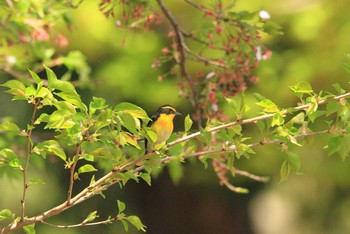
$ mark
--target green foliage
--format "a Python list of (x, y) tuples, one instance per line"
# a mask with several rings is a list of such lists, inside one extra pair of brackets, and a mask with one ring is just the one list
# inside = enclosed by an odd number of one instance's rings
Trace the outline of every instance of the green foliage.
[[(1, 3), (0, 15), (3, 32), (0, 36), (0, 44), (17, 49), (17, 56), (4, 54), (5, 61), (0, 69), (15, 77), (2, 85), (11, 96), (13, 101), (24, 101), (32, 107), (32, 115), (24, 127), (12, 120), (1, 119), (0, 131), (5, 137), (0, 153), (0, 167), (23, 175), (23, 195), (21, 215), (7, 209), (0, 210), (0, 221), (9, 219), (12, 223), (4, 229), (23, 227), (25, 233), (35, 233), (34, 225), (42, 219), (28, 218), (25, 211), (26, 191), (31, 185), (49, 183), (42, 178), (29, 176), (28, 165), (38, 160), (49, 163), (51, 159), (67, 171), (69, 184), (67, 201), (42, 214), (44, 220), (98, 194), (105, 198), (103, 192), (116, 183), (122, 188), (131, 180), (137, 182), (141, 179), (151, 186), (153, 176), (166, 166), (174, 183), (178, 183), (184, 178), (183, 163), (197, 157), (207, 170), (213, 168), (221, 183), (234, 192), (247, 193), (248, 189), (234, 186), (231, 181), (240, 175), (259, 181), (265, 181), (261, 177), (239, 170), (239, 162), (259, 153), (253, 147), (278, 143), (285, 157), (280, 170), (280, 180), (284, 181), (292, 173), (300, 173), (301, 165), (300, 156), (293, 152), (293, 148), (305, 146), (305, 138), (322, 134), (330, 135), (325, 147), (329, 155), (338, 154), (344, 160), (349, 156), (349, 122), (350, 114), (349, 93), (338, 83), (334, 84), (335, 93), (317, 93), (309, 82), (303, 81), (288, 87), (300, 101), (298, 106), (285, 109), (276, 101), (256, 93), (257, 106), (262, 107), (262, 113), (255, 112), (251, 118), (245, 118), (254, 112), (256, 106), (250, 106), (250, 97), (241, 96), (240, 101), (235, 95), (256, 81), (256, 70), (261, 59), (261, 35), (274, 35), (282, 33), (280, 26), (269, 19), (261, 17), (257, 11), (236, 10), (234, 5), (224, 8), (222, 2), (197, 4), (191, 1), (185, 1), (204, 15), (203, 19), (188, 32), (178, 24), (161, 1), (157, 1), (159, 7), (153, 7), (150, 2), (137, 0), (131, 1), (100, 1), (99, 8), (107, 16), (116, 16), (117, 27), (130, 29), (149, 28), (164, 22), (163, 17), (170, 22), (169, 39), (172, 44), (162, 49), (162, 55), (154, 60), (154, 69), (165, 63), (167, 71), (158, 79), (179, 74), (177, 82), (181, 93), (187, 97), (193, 105), (195, 113), (192, 118), (187, 114), (184, 120), (184, 132), (173, 133), (169, 140), (170, 144), (165, 144), (145, 156), (142, 140), (156, 141), (157, 135), (146, 126), (150, 118), (142, 108), (130, 102), (122, 102), (111, 108), (103, 98), (93, 97), (90, 102), (84, 103), (76, 88), (88, 83), (90, 68), (83, 53), (73, 50), (65, 56), (60, 54), (59, 48), (64, 46), (66, 37), (54, 31), (55, 25), (62, 21), (69, 28), (73, 25), (67, 9), (77, 7), (73, 1), (47, 1), (40, 2), (20, 0)], [(120, 221), (127, 232), (130, 224), (140, 231), (146, 232), (146, 227), (136, 215), (125, 215), (126, 204), (117, 199), (118, 216), (110, 216), (104, 221), (94, 221), (99, 218), (97, 211), (91, 211), (81, 223), (67, 227), (91, 225)], [(86, 176), (91, 176), (90, 185), (78, 192), (75, 185)], [(38, 130), (50, 134), (50, 139), (43, 139), (32, 136)], [(256, 125), (261, 135), (247, 135)], [(223, 114), (222, 105), (229, 106), (229, 117)], [(347, 62), (343, 64), (345, 71), (350, 72), (350, 66)], [(194, 122), (201, 127), (196, 133)], [(61, 70), (58, 77), (53, 70)], [(192, 61), (197, 62), (196, 66), (190, 67)], [(44, 70), (47, 76), (41, 79)], [(264, 49), (265, 58), (269, 51)], [(242, 125), (252, 125), (251, 129)], [(23, 73), (27, 68), (29, 73)]]

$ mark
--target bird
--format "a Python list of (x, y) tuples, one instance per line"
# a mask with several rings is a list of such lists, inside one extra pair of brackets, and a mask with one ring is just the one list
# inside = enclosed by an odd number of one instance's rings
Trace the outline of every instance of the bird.
[(158, 149), (162, 144), (166, 142), (172, 133), (174, 128), (173, 121), (175, 117), (181, 115), (181, 113), (177, 111), (174, 107), (168, 104), (160, 106), (157, 110), (151, 117), (151, 122), (150, 120), (147, 126), (151, 128), (156, 134), (157, 138), (155, 142), (149, 142), (146, 138), (145, 143), (146, 153), (149, 153), (156, 149)]

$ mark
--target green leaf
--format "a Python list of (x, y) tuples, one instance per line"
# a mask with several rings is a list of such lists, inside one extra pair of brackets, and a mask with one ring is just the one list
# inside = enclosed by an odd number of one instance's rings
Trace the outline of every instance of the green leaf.
[(343, 68), (344, 68), (346, 72), (350, 73), (350, 64), (348, 63), (343, 63)]
[(92, 211), (94, 212), (90, 212), (87, 217), (82, 223), (86, 223), (91, 222), (97, 218), (98, 217), (100, 216), (97, 215), (97, 211)]
[(278, 111), (279, 110), (276, 104), (269, 99), (265, 99), (257, 103), (256, 104), (264, 108), (263, 111), (267, 113), (273, 113)]
[[(80, 97), (76, 92), (74, 89), (74, 92), (61, 92), (57, 93), (57, 91), (55, 94), (63, 99), (68, 102), (73, 104), (77, 107), (84, 111), (87, 111), (87, 107), (85, 105), (82, 101)], [(65, 83), (70, 84), (69, 82), (65, 82)]]
[(151, 178), (150, 174), (146, 173), (141, 173), (140, 176), (150, 187), (151, 185)]
[(45, 156), (47, 154), (45, 153), (50, 153), (56, 156), (57, 156), (63, 160), (66, 161), (66, 155), (63, 149), (56, 140), (49, 140), (37, 144), (33, 149), (33, 153), (37, 153), (37, 154)]
[(338, 94), (344, 94), (346, 91), (337, 83), (336, 83), (332, 85), (334, 87)]
[(290, 122), (294, 124), (294, 123), (299, 124), (303, 124), (305, 120), (305, 116), (304, 112), (301, 112), (299, 113), (290, 120)]
[(258, 11), (251, 12), (243, 10), (244, 11), (234, 12), (229, 12), (228, 15), (235, 18), (242, 20), (250, 20), (257, 16), (258, 12)]
[(145, 226), (144, 226), (139, 218), (139, 217), (133, 215), (131, 216), (126, 217), (126, 220), (130, 222), (137, 230), (142, 230), (140, 231), (146, 232), (145, 228), (147, 227)]
[(11, 210), (7, 209), (2, 209), (4, 210), (0, 210), (0, 221), (4, 220), (5, 219), (11, 219), (9, 218), (13, 219), (15, 217), (15, 213), (14, 215)]
[(128, 224), (125, 220), (121, 220), (122, 223), (125, 231), (128, 232), (129, 225)]
[(135, 134), (139, 128), (140, 126), (139, 120), (138, 119), (133, 117), (130, 113), (126, 112), (119, 112), (119, 114), (118, 116), (121, 121), (122, 126), (123, 126), (132, 133)]
[(326, 111), (316, 110), (316, 111), (308, 115), (308, 116), (312, 123), (314, 123), (316, 119), (326, 114)]
[(93, 166), (89, 164), (86, 164), (82, 166), (78, 169), (78, 172), (79, 174), (84, 173), (92, 172), (97, 171), (97, 169), (93, 167)]
[(119, 214), (123, 212), (124, 211), (126, 207), (125, 203), (119, 200), (117, 200), (118, 212)]
[(14, 96), (13, 100), (26, 100), (25, 95), (25, 91), (26, 87), (21, 81), (17, 80), (10, 80), (5, 83), (1, 85), (10, 89), (5, 92), (12, 94)]
[(298, 172), (300, 170), (301, 166), (301, 161), (299, 155), (296, 154), (291, 152), (288, 152), (288, 161), (290, 165), (292, 170), (296, 172)]
[(291, 86), (288, 87), (295, 93), (309, 93), (307, 94), (313, 93), (313, 90), (309, 82), (303, 81), (295, 85)]
[(278, 35), (283, 34), (282, 29), (282, 27), (278, 24), (275, 22), (271, 20), (267, 21), (263, 26), (263, 30), (267, 33), (273, 35), (277, 34)]
[(91, 103), (90, 101), (89, 110), (89, 114), (92, 115), (98, 110), (99, 110), (103, 109), (107, 107), (105, 99), (96, 97), (93, 97)]
[(43, 121), (47, 119), (47, 117), (48, 117), (48, 122), (45, 128), (60, 129), (58, 128), (69, 129), (71, 128), (76, 124), (72, 121), (73, 115), (69, 110), (63, 109), (59, 109), (61, 110), (57, 110), (50, 115), (51, 116), (47, 116), (45, 114), (39, 117), (39, 119)]
[(185, 117), (184, 124), (185, 128), (185, 132), (187, 132), (191, 129), (193, 122), (190, 117), (190, 115), (188, 115)]
[(330, 138), (328, 142), (328, 155), (331, 155), (335, 153), (338, 153), (343, 150), (344, 146), (343, 136), (336, 136), (331, 138)]
[(45, 182), (39, 178), (34, 178), (30, 179), (28, 183), (31, 185), (32, 184), (45, 184)]
[(127, 112), (133, 116), (133, 117), (141, 119), (145, 119), (149, 120), (149, 118), (146, 112), (141, 108), (131, 103), (127, 102), (122, 102), (115, 106), (114, 110), (117, 111), (123, 111)]
[(339, 111), (341, 106), (340, 106), (339, 102), (329, 102), (328, 104), (327, 102), (326, 111), (326, 116), (332, 115), (331, 114), (336, 112)]
[(280, 182), (284, 181), (287, 178), (291, 171), (290, 164), (289, 165), (287, 158), (282, 164), (280, 171)]
[(34, 226), (36, 224), (31, 224), (33, 225), (28, 225), (23, 227), (23, 230), (26, 232), (24, 233), (31, 234), (36, 234), (36, 232)]
[(29, 71), (29, 72), (31, 76), (37, 85), (38, 84), (41, 82), (42, 82), (40, 77), (34, 72), (30, 70)]
[(280, 112), (276, 112), (273, 116), (271, 124), (272, 127), (276, 125), (277, 126), (279, 126), (283, 124), (284, 123), (284, 119)]
[(20, 129), (15, 123), (8, 121), (6, 121), (0, 124), (0, 132), (2, 131), (15, 132), (19, 132), (20, 130)]
[(310, 101), (310, 104), (306, 112), (306, 115), (309, 115), (315, 112), (318, 108), (318, 103), (316, 97), (312, 96), (309, 101)]
[(170, 176), (174, 184), (179, 184), (180, 181), (184, 174), (183, 169), (183, 168), (180, 161), (176, 160), (172, 160), (168, 165), (168, 168)]

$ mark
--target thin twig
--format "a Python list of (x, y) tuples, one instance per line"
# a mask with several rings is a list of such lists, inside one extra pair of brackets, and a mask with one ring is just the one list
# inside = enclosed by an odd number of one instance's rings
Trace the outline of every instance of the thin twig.
[(75, 169), (78, 161), (80, 157), (81, 144), (78, 144), (75, 154), (73, 157), (74, 162), (73, 163), (69, 169), (70, 169), (70, 181), (69, 185), (67, 201), (67, 205), (70, 205), (72, 195), (73, 187), (75, 179), (74, 177), (75, 175)]
[[(254, 117), (247, 119), (243, 120), (239, 120), (216, 126), (205, 130), (208, 133), (220, 131), (220, 130), (225, 129), (238, 125), (243, 125), (248, 124), (255, 123), (262, 120), (271, 118), (276, 114), (273, 113), (269, 114), (264, 114), (260, 116)], [(200, 131), (193, 133), (183, 137), (177, 139), (167, 144), (168, 147), (175, 145), (193, 138), (197, 137), (201, 135)], [(342, 99), (346, 98), (350, 96), (350, 92), (341, 95), (335, 96), (335, 97), (319, 101), (318, 104), (319, 105), (325, 104), (334, 101), (338, 101)], [(295, 112), (296, 111), (307, 110), (310, 106), (312, 104), (306, 104), (304, 105), (298, 106), (290, 109), (281, 111), (281, 114), (284, 115)]]
[[(76, 196), (72, 197), (70, 205), (65, 202), (41, 214), (21, 221), (6, 227), (1, 230), (1, 234), (7, 233), (27, 225), (43, 221), (44, 220), (55, 215), (59, 214), (65, 210), (82, 202), (98, 194), (98, 191), (102, 191), (120, 181), (120, 179), (111, 180), (116, 174), (130, 169), (137, 164), (143, 162), (137, 159), (137, 163), (132, 163), (125, 165), (122, 169), (118, 168), (114, 169), (89, 186), (84, 189), (78, 194)], [(266, 114), (261, 116), (256, 117), (240, 121), (236, 121), (209, 129), (208, 132), (214, 132), (225, 128), (229, 128), (238, 124), (243, 124), (254, 123), (260, 120), (271, 118), (274, 114)], [(184, 159), (203, 156), (203, 155), (207, 155), (223, 153), (235, 151), (237, 146), (231, 145), (230, 147), (223, 149), (208, 150), (181, 156)], [(191, 139), (200, 135), (201, 133), (197, 132), (169, 143), (168, 147)], [(253, 147), (276, 143), (281, 143), (284, 141), (275, 139), (276, 140), (265, 140), (262, 142), (247, 144), (248, 147)], [(347, 93), (324, 100), (318, 102), (319, 105), (333, 101), (337, 101), (350, 96), (350, 93)], [(296, 138), (305, 137), (314, 135), (327, 134), (331, 132), (330, 130), (323, 130), (325, 131), (303, 133), (293, 137)], [(290, 113), (294, 111), (309, 109), (310, 104), (299, 106), (287, 111), (283, 111), (283, 114)], [(159, 163), (165, 164), (174, 159), (174, 156), (168, 156), (159, 160)], [(141, 165), (129, 172), (137, 174), (145, 168)], [(337, 133), (347, 134), (347, 130), (341, 130)], [(142, 160), (146, 160), (148, 156), (145, 156)]]
[(158, 4), (162, 11), (165, 16), (166, 17), (173, 28), (175, 33), (177, 44), (177, 48), (179, 52), (180, 56), (178, 61), (176, 61), (180, 68), (182, 76), (189, 82), (189, 86), (192, 93), (191, 99), (190, 100), (192, 105), (195, 109), (195, 111), (198, 117), (198, 121), (197, 122), (199, 128), (201, 125), (201, 109), (198, 102), (198, 95), (199, 95), (195, 88), (195, 83), (187, 69), (186, 60), (186, 45), (182, 31), (177, 22), (170, 12), (165, 6), (162, 1), (163, 0), (157, 0)]
[(22, 168), (23, 176), (23, 191), (21, 203), (21, 219), (23, 222), (25, 215), (25, 210), (26, 196), (26, 192), (28, 188), (27, 173), (29, 162), (30, 156), (32, 149), (32, 145), (31, 141), (32, 133), (34, 125), (37, 109), (41, 102), (40, 103), (40, 99), (36, 99), (38, 100), (34, 100), (34, 105), (33, 112), (31, 118), (31, 125), (27, 135), (27, 152), (25, 164), (23, 170)]
[(115, 217), (114, 218), (110, 218), (106, 220), (95, 222), (84, 222), (76, 224), (68, 225), (58, 225), (50, 223), (47, 222), (42, 220), (41, 223), (54, 227), (59, 228), (64, 228), (62, 229), (69, 228), (79, 227), (88, 226), (99, 225), (104, 224), (108, 224), (119, 220), (119, 218)]

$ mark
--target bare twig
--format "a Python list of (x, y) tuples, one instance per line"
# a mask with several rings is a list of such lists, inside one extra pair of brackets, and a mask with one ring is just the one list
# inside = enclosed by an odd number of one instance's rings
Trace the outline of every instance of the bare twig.
[(30, 156), (32, 149), (32, 144), (31, 140), (34, 123), (37, 110), (37, 109), (40, 104), (40, 99), (35, 99), (33, 104), (34, 104), (33, 112), (31, 118), (31, 125), (29, 131), (28, 129), (27, 138), (27, 152), (25, 164), (23, 170), (22, 168), (23, 178), (23, 191), (21, 203), (21, 219), (23, 222), (25, 215), (26, 193), (26, 192), (28, 188), (27, 173), (29, 162)]
[(87, 226), (91, 226), (104, 224), (108, 224), (119, 220), (119, 218), (115, 217), (113, 218), (108, 218), (108, 219), (96, 222), (82, 222), (77, 224), (67, 225), (59, 225), (53, 224), (43, 221), (40, 222), (42, 223), (53, 227), (60, 228), (64, 228), (62, 229), (69, 228), (80, 227)]
[(71, 165), (69, 169), (70, 171), (70, 181), (69, 185), (67, 201), (67, 205), (70, 205), (72, 195), (73, 187), (75, 179), (74, 177), (75, 175), (75, 169), (78, 161), (80, 157), (81, 145), (82, 144), (78, 144), (75, 154), (72, 158), (74, 161), (72, 165)]
[(201, 109), (198, 102), (199, 99), (198, 96), (199, 95), (195, 88), (195, 83), (187, 69), (186, 60), (186, 50), (185, 48), (187, 47), (184, 38), (183, 31), (180, 27), (175, 19), (170, 12), (165, 6), (162, 1), (163, 0), (157, 0), (158, 4), (160, 7), (163, 13), (168, 20), (174, 30), (176, 38), (177, 46), (177, 51), (178, 49), (180, 55), (178, 61), (176, 61), (180, 68), (182, 76), (189, 82), (189, 86), (191, 90), (192, 94), (190, 101), (192, 105), (195, 109), (195, 111), (198, 117), (199, 117), (197, 123), (199, 128), (201, 125)]
[[(215, 132), (232, 127), (238, 125), (243, 125), (248, 124), (255, 123), (262, 120), (271, 118), (274, 116), (274, 112), (270, 114), (264, 114), (260, 116), (254, 117), (247, 119), (243, 120), (239, 120), (231, 122), (207, 129), (206, 128), (206, 132)], [(193, 133), (183, 137), (177, 139), (167, 144), (168, 147), (175, 145), (193, 138), (197, 137), (201, 135), (200, 131)], [(319, 105), (325, 104), (334, 101), (338, 101), (345, 98), (350, 97), (350, 92), (341, 95), (335, 96), (335, 97), (319, 101), (318, 104)], [(290, 109), (281, 111), (281, 114), (284, 115), (295, 112), (296, 111), (307, 110), (310, 106), (312, 104), (306, 104), (304, 105), (298, 106)]]

